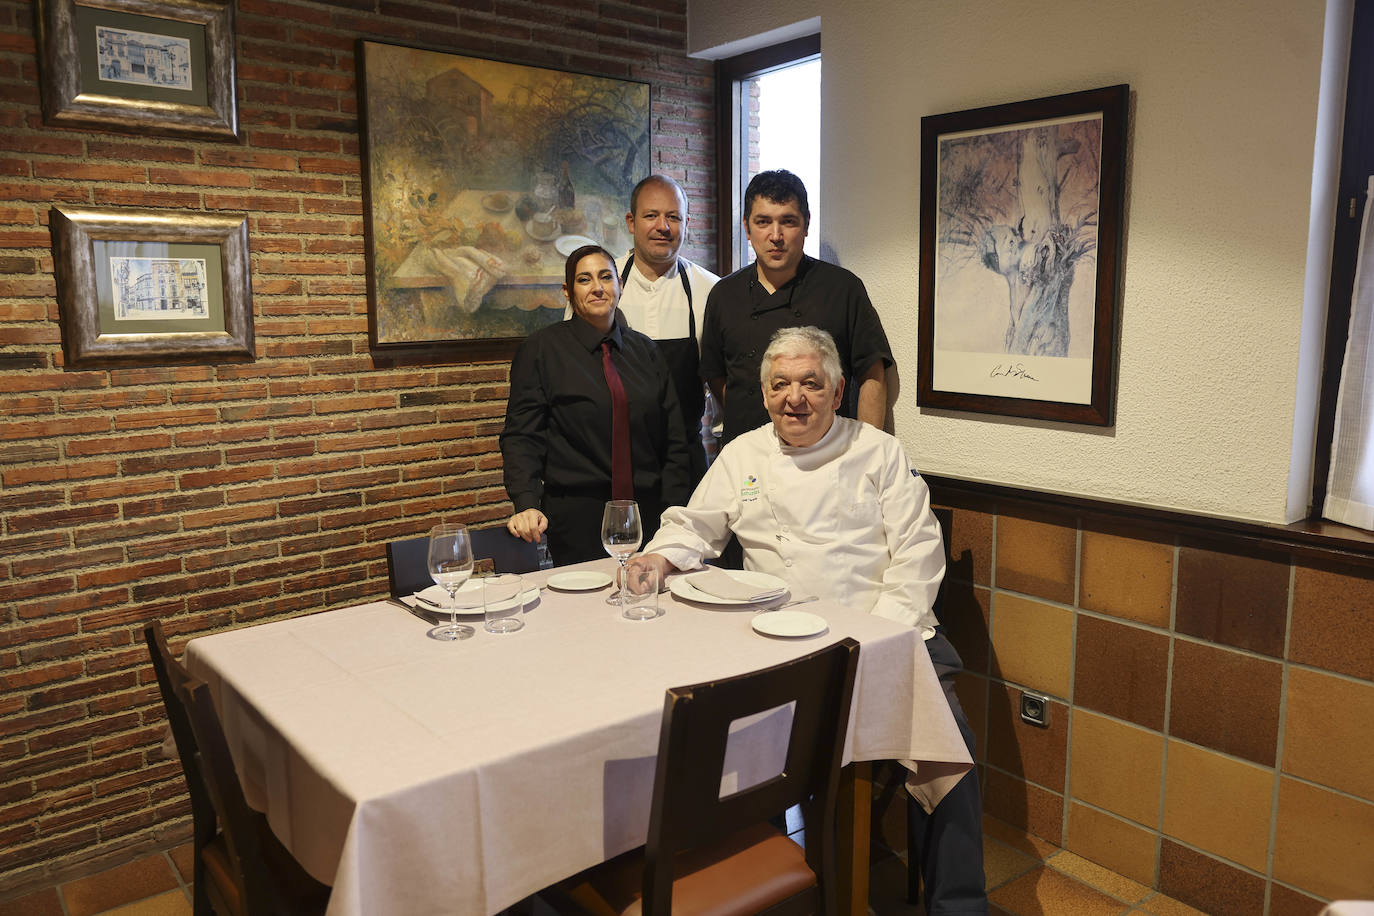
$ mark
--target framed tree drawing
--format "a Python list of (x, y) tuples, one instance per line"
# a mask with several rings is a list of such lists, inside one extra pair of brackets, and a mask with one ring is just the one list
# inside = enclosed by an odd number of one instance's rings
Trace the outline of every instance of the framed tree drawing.
[(918, 369), (918, 402), (923, 406), (1098, 425), (1113, 424), (1129, 86), (1118, 86), (923, 118), (921, 141), (921, 236)]
[(193, 213), (173, 216), (163, 211), (125, 209), (111, 210), (64, 206), (50, 211), (54, 263), (65, 363), (73, 367), (252, 361), (255, 352), (249, 279), (247, 218), (242, 214)]
[(565, 303), (561, 290), (565, 256), (582, 244), (599, 243), (618, 254), (630, 244), (623, 222), (631, 188), (650, 171), (649, 84), (360, 40), (358, 54), (362, 117), (371, 347), (378, 349), (483, 345), (499, 351), (541, 327), (562, 320)]

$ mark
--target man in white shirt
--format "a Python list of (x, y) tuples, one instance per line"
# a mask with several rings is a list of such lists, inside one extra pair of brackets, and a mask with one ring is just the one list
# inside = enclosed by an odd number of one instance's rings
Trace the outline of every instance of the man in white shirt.
[(688, 223), (688, 202), (682, 187), (668, 175), (653, 174), (639, 182), (632, 191), (626, 226), (633, 239), (633, 250), (616, 261), (622, 285), (619, 311), (627, 326), (654, 339), (666, 361), (678, 395), (689, 450), (691, 483), (694, 487), (705, 472), (706, 460), (701, 428), (706, 392), (698, 372), (700, 344), (706, 299), (719, 277), (679, 255)]
[[(945, 569), (943, 542), (924, 482), (912, 473), (897, 439), (867, 424), (835, 415), (843, 396), (844, 376), (831, 335), (812, 326), (775, 331), (761, 362), (761, 386), (771, 423), (739, 436), (722, 450), (686, 506), (666, 509), (658, 532), (632, 564), (658, 567), (660, 578), (674, 570), (694, 570), (719, 553), (732, 531), (743, 546), (744, 568), (773, 574), (787, 581), (793, 594), (815, 595), (921, 628), (933, 664), (971, 755), (974, 738), (952, 687), (963, 664), (940, 630), (932, 609)], [(909, 801), (913, 839), (911, 861), (920, 866), (927, 914), (988, 913), (982, 865), (981, 804), (976, 773), (971, 770), (929, 815)]]

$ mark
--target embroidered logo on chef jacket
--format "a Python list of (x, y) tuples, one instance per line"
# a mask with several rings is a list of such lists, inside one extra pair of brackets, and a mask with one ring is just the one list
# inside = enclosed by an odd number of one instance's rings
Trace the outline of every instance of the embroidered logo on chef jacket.
[(757, 477), (751, 474), (746, 476), (744, 483), (745, 485), (741, 488), (740, 495), (741, 501), (753, 501), (758, 499), (760, 492)]

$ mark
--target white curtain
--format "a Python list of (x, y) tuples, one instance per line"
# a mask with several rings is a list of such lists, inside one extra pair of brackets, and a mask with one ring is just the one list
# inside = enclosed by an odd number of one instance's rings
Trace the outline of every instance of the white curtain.
[[(1371, 226), (1374, 209), (1374, 196), (1367, 196), (1361, 233), (1348, 336), (1337, 403), (1327, 492), (1322, 515), (1331, 520), (1366, 529), (1374, 529), (1374, 233)], [(1374, 175), (1368, 179), (1367, 193), (1374, 194)]]

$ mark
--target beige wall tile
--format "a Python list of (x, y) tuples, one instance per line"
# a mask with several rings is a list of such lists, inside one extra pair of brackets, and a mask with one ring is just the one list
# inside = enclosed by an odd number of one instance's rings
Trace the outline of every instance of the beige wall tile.
[(1020, 828), (1057, 846), (1062, 845), (1063, 796), (1027, 782), (990, 766), (986, 771), (984, 793), (984, 809), (987, 814)]
[(1296, 566), (1292, 601), (1291, 641), (1288, 658), (1294, 661), (1366, 679), (1374, 679), (1374, 653), (1368, 650), (1374, 642), (1374, 571), (1341, 566), (1310, 567), (1300, 564)]
[(1202, 850), (1259, 871), (1264, 871), (1266, 864), (1274, 775), (1272, 770), (1171, 739), (1166, 764), (1163, 832)]
[(1078, 803), (1071, 803), (1070, 807), (1065, 848), (1144, 885), (1153, 886), (1155, 871), (1157, 838), (1154, 833), (1127, 821)]
[(1079, 603), (1081, 607), (1161, 627), (1169, 627), (1174, 553), (1173, 544), (1141, 537), (1122, 536), (1085, 528), (1083, 532)]
[(1285, 777), (1281, 777), (1273, 872), (1273, 878), (1328, 899), (1374, 899), (1374, 816), (1374, 805)]
[(1374, 720), (1374, 684), (1354, 681), (1293, 667), (1289, 671), (1283, 752), (1283, 771), (1288, 773), (1369, 799), (1374, 799), (1374, 737), (1368, 727)]
[(998, 591), (993, 597), (992, 669), (995, 676), (1066, 699), (1070, 696), (1073, 638), (1073, 611)]
[(1158, 825), (1160, 787), (1163, 768), (1164, 739), (1161, 735), (1076, 708), (1074, 712), (1070, 756), (1070, 796), (1150, 827)]
[(996, 537), (996, 586), (1068, 604), (1073, 603), (1077, 544), (1076, 519), (1056, 514), (1036, 514), (1024, 517), (1001, 515), (997, 518)]

